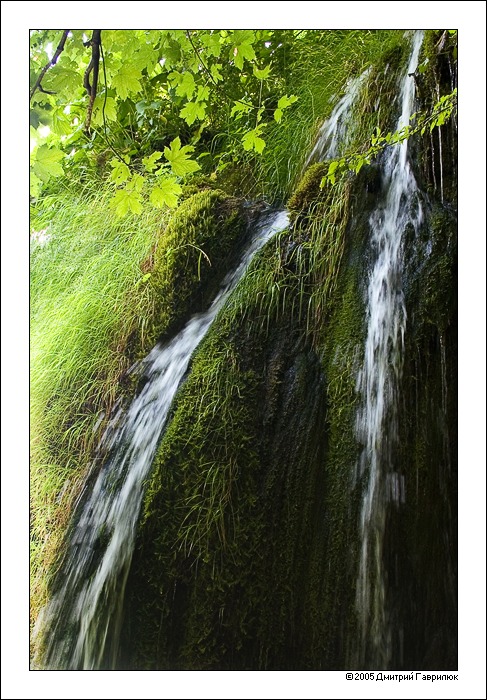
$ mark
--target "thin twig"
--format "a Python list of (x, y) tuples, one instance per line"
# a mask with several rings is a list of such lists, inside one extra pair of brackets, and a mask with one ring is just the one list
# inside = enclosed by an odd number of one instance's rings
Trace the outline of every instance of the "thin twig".
[(46, 65), (42, 70), (36, 82), (31, 90), (29, 99), (33, 99), (32, 98), (34, 94), (37, 89), (47, 94), (55, 94), (45, 90), (41, 87), (41, 82), (48, 69), (56, 64), (59, 57), (64, 48), (68, 35), (70, 30), (64, 30), (61, 40), (57, 48), (55, 53), (50, 61)]

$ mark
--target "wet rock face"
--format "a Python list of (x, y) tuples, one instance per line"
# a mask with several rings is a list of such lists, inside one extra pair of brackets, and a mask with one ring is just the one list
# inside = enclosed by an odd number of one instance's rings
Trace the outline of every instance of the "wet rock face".
[[(124, 644), (124, 669), (311, 670), (357, 668), (356, 641), (361, 633), (357, 610), (358, 566), (361, 549), (360, 520), (368, 476), (360, 471), (360, 457), (364, 447), (357, 432), (358, 391), (357, 376), (362, 363), (367, 332), (367, 288), (377, 252), (371, 245), (370, 217), (387, 197), (381, 165), (365, 166), (351, 183), (340, 214), (346, 216), (343, 237), (332, 240), (343, 245), (326, 297), (321, 291), (325, 276), (312, 265), (326, 253), (330, 238), (316, 238), (316, 220), (330, 215), (330, 192), (319, 187), (327, 166), (312, 165), (290, 202), (292, 228), (277, 251), (266, 250), (251, 272), (240, 312), (224, 311), (201, 350), (175, 407), (173, 423), (161, 445), (150, 482), (128, 584), (127, 635)], [(411, 145), (412, 161), (424, 218), (419, 226), (405, 226), (401, 246), (403, 265), (392, 280), (404, 293), (405, 327), (401, 371), (398, 375), (394, 441), (385, 436), (390, 464), (382, 489), (385, 504), (380, 555), (384, 619), (388, 631), (386, 661), (377, 660), (377, 647), (365, 639), (360, 663), (363, 668), (428, 669), (453, 670), (457, 665), (457, 523), (456, 404), (457, 346), (455, 169), (443, 168), (443, 190), (433, 184), (434, 157), (428, 135)], [(452, 127), (443, 130), (443, 144), (456, 144)]]
[[(365, 335), (364, 282), (371, 264), (365, 253), (368, 216), (352, 217), (347, 233), (347, 244), (329, 314), (313, 349), (303, 328), (284, 313), (278, 322), (251, 328), (245, 320), (231, 326), (222, 318), (190, 376), (174, 414), (175, 433), (169, 431), (157, 466), (130, 578), (129, 615), (131, 634), (124, 661), (130, 668), (229, 669), (331, 669), (350, 667), (349, 648), (357, 634), (355, 604), (356, 568), (359, 549), (358, 525), (363, 484), (355, 478), (359, 449), (355, 427), (357, 405), (356, 374)], [(405, 498), (392, 499), (387, 509), (383, 561), (388, 618), (393, 629), (391, 663), (393, 668), (454, 668), (456, 663), (456, 535), (455, 397), (456, 355), (455, 306), (451, 288), (454, 277), (454, 228), (437, 214), (427, 216), (421, 233), (423, 245), (412, 235), (405, 245), (407, 326), (398, 416), (399, 436), (393, 457), (402, 476), (398, 488)], [(225, 507), (222, 517), (216, 513), (203, 542), (188, 552), (182, 543), (180, 528), (201, 523), (212, 508)], [(213, 492), (201, 474), (211, 464), (231, 478)], [(213, 373), (217, 394), (207, 395), (202, 380)], [(221, 407), (210, 411), (201, 428), (195, 430), (206, 403)], [(211, 366), (220, 353), (226, 357), (219, 369)], [(427, 248), (431, 243), (431, 255), (424, 257), (413, 251)]]

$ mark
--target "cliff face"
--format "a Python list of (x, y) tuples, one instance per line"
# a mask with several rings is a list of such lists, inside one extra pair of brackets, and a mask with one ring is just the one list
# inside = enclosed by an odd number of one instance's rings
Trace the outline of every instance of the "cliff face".
[[(394, 441), (384, 429), (383, 442), (389, 442), (382, 503), (383, 519), (373, 535), (380, 539), (380, 582), (371, 580), (371, 590), (380, 590), (383, 630), (364, 637), (360, 621), (358, 568), (363, 539), (360, 523), (367, 483), (357, 466), (364, 446), (357, 434), (357, 414), (361, 400), (357, 379), (364, 357), (368, 321), (367, 290), (375, 255), (369, 219), (385, 203), (383, 160), (336, 186), (320, 188), (325, 166), (312, 165), (289, 203), (292, 227), (269, 242), (255, 260), (197, 351), (188, 377), (179, 393), (149, 478), (128, 585), (120, 669), (311, 670), (353, 668), (456, 669), (457, 478), (456, 443), (457, 304), (456, 298), (456, 129), (452, 122), (410, 140), (410, 156), (423, 215), (420, 226), (407, 225), (402, 235), (401, 288), (404, 300), (406, 323), (397, 382)], [(422, 104), (435, 103), (435, 90), (452, 91), (449, 56), (435, 55), (435, 83), (418, 79)], [(399, 55), (396, 70), (405, 70)]]

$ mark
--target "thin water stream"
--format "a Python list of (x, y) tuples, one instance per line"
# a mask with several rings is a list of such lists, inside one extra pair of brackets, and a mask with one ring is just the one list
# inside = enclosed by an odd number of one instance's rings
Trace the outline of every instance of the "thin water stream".
[[(357, 435), (363, 447), (358, 468), (358, 479), (365, 479), (360, 520), (360, 547), (356, 602), (361, 636), (355, 658), (357, 667), (388, 668), (392, 650), (391, 631), (388, 618), (383, 564), (386, 512), (389, 501), (399, 505), (407, 499), (404, 476), (393, 462), (393, 449), (397, 440), (397, 411), (398, 389), (402, 366), (404, 339), (407, 318), (402, 284), (403, 262), (403, 248), (402, 237), (408, 223), (418, 228), (422, 220), (422, 210), (417, 195), (417, 185), (408, 160), (408, 142), (404, 141), (390, 149), (386, 155), (383, 170), (385, 197), (382, 203), (373, 213), (370, 219), (371, 238), (375, 259), (368, 286), (367, 332), (363, 365), (357, 377), (357, 386), (362, 402), (357, 417)], [(411, 56), (400, 89), (401, 113), (396, 127), (397, 131), (409, 123), (415, 100), (415, 82), (412, 76), (416, 69), (423, 36), (421, 31), (414, 35)]]
[(276, 232), (285, 229), (288, 224), (287, 212), (264, 215), (238, 267), (226, 277), (215, 300), (206, 312), (193, 316), (181, 332), (165, 346), (156, 346), (142, 362), (140, 367), (146, 384), (122, 417), (118, 415), (107, 429), (111, 453), (77, 515), (69, 549), (62, 570), (62, 587), (55, 593), (43, 615), (42, 625), (49, 628), (45, 661), (48, 669), (82, 670), (115, 669), (123, 612), (124, 590), (133, 552), (137, 524), (144, 491), (144, 481), (150, 469), (174, 397), (186, 373), (193, 353), (209, 329), (217, 314), (243, 275), (254, 255)]

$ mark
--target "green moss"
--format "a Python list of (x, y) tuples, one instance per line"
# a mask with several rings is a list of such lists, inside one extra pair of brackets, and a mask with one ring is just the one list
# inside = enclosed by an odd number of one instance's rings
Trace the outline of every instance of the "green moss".
[[(206, 308), (237, 253), (247, 225), (240, 201), (219, 192), (210, 190), (195, 194), (178, 208), (159, 236), (160, 215), (128, 222), (122, 232), (120, 222), (105, 217), (105, 196), (78, 205), (76, 200), (68, 201), (60, 219), (51, 224), (53, 239), (46, 248), (34, 248), (32, 258), (34, 351), (32, 358), (32, 498), (34, 515), (32, 533), (34, 615), (45, 601), (66, 546), (64, 540), (73, 505), (82, 483), (84, 472), (94, 456), (97, 443), (115, 400), (128, 400), (133, 396), (135, 378), (125, 372), (135, 360), (144, 356), (160, 337), (175, 330), (190, 314)], [(90, 206), (94, 212), (92, 229), (87, 229), (81, 242), (79, 234), (80, 221)], [(46, 259), (52, 266), (46, 271)]]
[[(360, 452), (355, 425), (358, 402), (356, 379), (361, 364), (366, 332), (366, 284), (371, 255), (369, 217), (383, 196), (379, 167), (372, 165), (334, 187), (320, 188), (327, 164), (314, 164), (306, 172), (289, 201), (292, 227), (276, 237), (257, 255), (194, 357), (188, 378), (178, 394), (149, 477), (127, 589), (127, 612), (120, 668), (142, 670), (315, 670), (345, 668), (356, 633), (355, 591), (360, 543), (360, 515), (363, 484), (356, 471)], [(387, 603), (395, 633), (403, 632), (407, 658), (394, 657), (407, 668), (420, 668), (425, 658), (450, 664), (455, 652), (446, 640), (454, 631), (455, 556), (449, 551), (455, 537), (455, 462), (455, 319), (455, 217), (433, 197), (433, 205), (424, 201), (425, 223), (420, 231), (406, 230), (404, 279), (408, 321), (398, 421), (401, 434), (393, 462), (405, 477), (407, 503), (389, 507), (383, 548)], [(153, 303), (125, 351), (138, 357), (158, 338), (175, 332), (190, 313), (207, 307), (244, 234), (245, 220), (240, 202), (213, 186), (222, 183), (227, 192), (258, 192), (260, 186), (251, 161), (200, 181), (185, 190), (183, 201), (139, 269), (150, 276), (129, 290), (131, 295), (147, 294)], [(366, 148), (374, 127), (394, 130), (397, 88), (410, 48), (397, 32), (387, 34), (387, 47), (359, 98), (351, 149)], [(288, 152), (283, 148), (277, 165), (269, 155), (268, 166), (279, 169), (275, 191), (288, 191), (294, 175), (288, 170)], [(283, 133), (290, 144), (297, 140), (293, 121), (267, 140), (270, 147)], [(366, 40), (378, 51), (383, 36), (374, 32)], [(358, 50), (353, 68), (361, 71), (368, 62)], [(425, 55), (432, 51), (439, 37), (427, 34)], [(310, 117), (298, 141), (308, 142)], [(438, 522), (446, 539), (438, 544)], [(316, 36), (302, 37), (313, 48)], [(304, 157), (293, 159), (293, 174)]]
[[(309, 237), (308, 246), (296, 245), (293, 231), (276, 236), (256, 258), (196, 354), (190, 375), (178, 396), (172, 420), (162, 440), (147, 489), (129, 586), (130, 636), (137, 642), (125, 659), (130, 668), (165, 669), (332, 669), (344, 664), (343, 625), (351, 635), (354, 628), (353, 598), (354, 580), (349, 558), (342, 553), (356, 551), (355, 506), (351, 505), (348, 486), (357, 454), (353, 433), (357, 344), (363, 341), (363, 303), (357, 279), (360, 274), (351, 238), (346, 255), (347, 265), (337, 262), (334, 291), (327, 287), (328, 301), (335, 310), (320, 333), (316, 333), (313, 294), (325, 269), (314, 260), (334, 241), (334, 218), (339, 212), (331, 207), (326, 231), (303, 227), (302, 238)], [(302, 206), (314, 206), (310, 191), (301, 200)], [(339, 209), (347, 221), (348, 194)], [(325, 358), (322, 366), (311, 342)]]
[(456, 590), (457, 562), (457, 312), (456, 289), (456, 222), (451, 210), (437, 207), (426, 220), (420, 239), (409, 243), (405, 253), (408, 262), (407, 291), (408, 329), (404, 354), (405, 360), (401, 390), (402, 404), (399, 445), (399, 463), (404, 465), (406, 500), (403, 513), (391, 514), (387, 526), (392, 540), (402, 542), (401, 552), (392, 553), (393, 543), (386, 555), (395, 559), (396, 574), (403, 583), (396, 593), (400, 598), (400, 605), (412, 616), (404, 626), (404, 638), (408, 656), (404, 660), (405, 666), (434, 665), (443, 669), (454, 669), (457, 663), (457, 594)]
[[(456, 113), (455, 112), (443, 126), (434, 128), (431, 133), (428, 128), (420, 139), (420, 174), (422, 188), (435, 198), (439, 191), (442, 201), (447, 201), (456, 206), (457, 196), (457, 161), (456, 154), (458, 149), (457, 140)], [(446, 30), (427, 30), (425, 35), (419, 60), (421, 70), (416, 77), (417, 90), (421, 110), (428, 114), (442, 96), (450, 94), (457, 85), (457, 35), (452, 35)]]
[(155, 299), (155, 303), (150, 340), (153, 344), (158, 337), (172, 333), (190, 314), (204, 309), (210, 302), (219, 283), (235, 257), (238, 246), (244, 235), (246, 227), (241, 200), (234, 199), (217, 190), (205, 190), (192, 195), (180, 205), (160, 237), (152, 257), (152, 264), (148, 268), (151, 274), (149, 282)]

